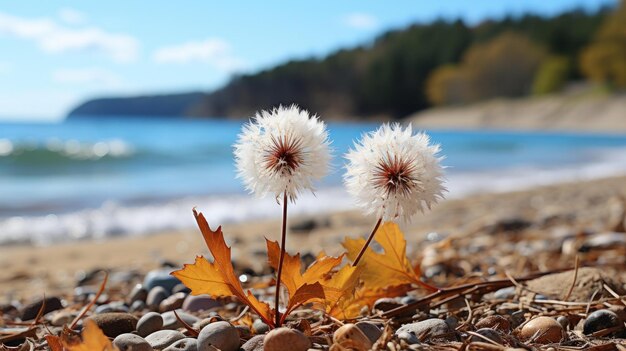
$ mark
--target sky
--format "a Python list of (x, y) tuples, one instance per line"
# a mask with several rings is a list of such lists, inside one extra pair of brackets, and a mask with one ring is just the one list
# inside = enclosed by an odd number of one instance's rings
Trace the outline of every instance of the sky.
[(387, 1), (375, 0), (350, 0), (317, 2), (266, 0), (262, 1), (168, 1), (162, 0), (112, 1), (82, 1), (0, 0), (0, 120), (60, 120), (73, 107), (89, 98), (216, 89), (226, 83), (233, 74), (253, 72), (288, 60), (314, 56), (321, 57), (337, 49), (366, 43), (385, 30), (400, 28), (416, 22), (424, 23), (439, 18), (461, 18), (470, 23), (477, 23), (487, 18), (498, 18), (530, 12), (545, 15), (553, 15), (578, 6), (591, 11), (607, 4), (615, 4), (615, 0), (445, 0), (438, 1), (408, 0)]

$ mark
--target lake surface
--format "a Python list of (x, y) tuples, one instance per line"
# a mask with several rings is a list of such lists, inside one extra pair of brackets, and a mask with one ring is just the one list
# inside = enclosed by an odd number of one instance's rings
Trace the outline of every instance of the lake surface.
[[(195, 225), (189, 211), (194, 206), (205, 212), (209, 221), (222, 223), (255, 218), (278, 217), (280, 213), (273, 199), (258, 200), (246, 195), (233, 167), (232, 146), (241, 128), (241, 122), (218, 120), (134, 119), (82, 119), (50, 124), (32, 124), (0, 123), (0, 242), (24, 242), (45, 243), (89, 237), (105, 237), (115, 235), (138, 235), (157, 231), (191, 227)], [(626, 174), (626, 136), (524, 132), (472, 131), (441, 131), (429, 131), (434, 142), (441, 144), (447, 170), (449, 197), (458, 197), (477, 192), (515, 190), (535, 185)], [(362, 133), (375, 129), (377, 124), (330, 123), (329, 128), (335, 154), (331, 173), (319, 186), (315, 196), (304, 196), (292, 209), (297, 213), (311, 213), (352, 208), (352, 203), (340, 186), (344, 161), (341, 157)]]

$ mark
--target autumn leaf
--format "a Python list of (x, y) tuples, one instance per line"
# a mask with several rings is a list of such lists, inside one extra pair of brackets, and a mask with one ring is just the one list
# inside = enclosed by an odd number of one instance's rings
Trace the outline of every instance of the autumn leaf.
[[(289, 299), (284, 317), (297, 307), (308, 302), (315, 301), (321, 301), (326, 299), (325, 293), (326, 289), (321, 282), (331, 275), (331, 271), (341, 263), (343, 256), (336, 257), (328, 256), (321, 254), (302, 274), (302, 266), (299, 253), (293, 256), (286, 253), (284, 258), (281, 279), (289, 294)], [(277, 269), (280, 257), (280, 247), (278, 242), (272, 241), (266, 239), (268, 254), (268, 262), (272, 268)]]
[(119, 351), (104, 334), (94, 321), (90, 320), (85, 320), (85, 326), (82, 333), (82, 340), (79, 342), (75, 342), (63, 339), (61, 339), (63, 346), (67, 351)]
[[(369, 246), (364, 255), (358, 264), (364, 268), (360, 276), (364, 286), (367, 290), (375, 291), (379, 289), (385, 289), (391, 286), (399, 286), (409, 284), (416, 284), (430, 291), (435, 291), (438, 289), (421, 281), (420, 277), (421, 272), (412, 266), (409, 260), (406, 256), (406, 242), (397, 224), (390, 222), (386, 222), (377, 231), (374, 238), (383, 249), (383, 253), (377, 253)], [(347, 238), (342, 245), (346, 248), (349, 259), (354, 260), (365, 243), (365, 239), (362, 238), (356, 239)]]
[(348, 265), (343, 267), (329, 278), (322, 282), (325, 295), (324, 303), (326, 312), (332, 316), (343, 319), (349, 319), (358, 316), (361, 306), (353, 308), (350, 307), (353, 303), (355, 299), (353, 294), (359, 281), (359, 277), (363, 267), (353, 267)]
[(197, 295), (206, 294), (212, 297), (229, 296), (235, 296), (243, 303), (249, 306), (267, 325), (274, 326), (273, 319), (274, 313), (267, 303), (261, 302), (249, 291), (244, 293), (243, 289), (234, 271), (231, 259), (231, 248), (226, 245), (220, 225), (216, 231), (211, 230), (206, 220), (202, 214), (195, 211), (195, 208), (193, 212), (206, 244), (214, 259), (212, 263), (208, 261), (202, 256), (197, 256), (194, 264), (185, 264), (181, 270), (170, 273), (191, 289), (191, 295)]
[(45, 338), (48, 344), (49, 349), (52, 351), (64, 351), (63, 346), (61, 340), (58, 336), (52, 335), (45, 335)]

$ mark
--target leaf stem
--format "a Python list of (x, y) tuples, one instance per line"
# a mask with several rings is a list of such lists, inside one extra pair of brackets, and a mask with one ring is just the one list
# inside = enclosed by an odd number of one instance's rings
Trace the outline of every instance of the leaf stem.
[(361, 258), (364, 254), (365, 252), (375, 235), (375, 234), (380, 226), (382, 221), (382, 217), (380, 217), (377, 222), (373, 230), (369, 236), (366, 242), (362, 248), (351, 266), (356, 267)]
[(283, 200), (283, 215), (282, 222), (281, 243), (280, 247), (281, 249), (278, 267), (276, 284), (275, 301), (275, 326), (280, 328), (282, 321), (279, 310), (279, 305), (280, 291), (282, 270), (285, 253), (286, 237), (287, 210), (287, 204), (288, 202), (287, 193), (285, 190)]

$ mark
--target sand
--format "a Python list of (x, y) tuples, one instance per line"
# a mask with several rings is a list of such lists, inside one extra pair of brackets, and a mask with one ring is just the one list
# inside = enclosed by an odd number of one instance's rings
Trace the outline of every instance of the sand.
[[(429, 214), (417, 216), (412, 224), (403, 226), (410, 254), (417, 258), (417, 249), (428, 234), (436, 232), (448, 236), (477, 236), (488, 232), (496, 226), (519, 221), (543, 225), (548, 222), (574, 230), (609, 231), (624, 221), (624, 204), (620, 198), (626, 198), (626, 176), (543, 187), (525, 191), (471, 196), (463, 199), (444, 201)], [(86, 241), (42, 247), (22, 246), (0, 246), (0, 302), (13, 299), (25, 300), (32, 297), (70, 291), (75, 285), (76, 277), (95, 269), (109, 269), (144, 273), (159, 266), (164, 259), (178, 264), (193, 262), (195, 255), (208, 253), (198, 230), (171, 232), (139, 237), (122, 237), (101, 241)], [(311, 217), (292, 218), (289, 226), (302, 228), (290, 232), (287, 243), (288, 251), (316, 254), (322, 250), (330, 254), (339, 254), (342, 250), (340, 243), (345, 236), (366, 236), (376, 220), (367, 218), (356, 212), (343, 212)], [(238, 268), (248, 267), (261, 272), (266, 266), (264, 236), (273, 240), (278, 240), (280, 224), (278, 220), (230, 224), (223, 228), (227, 241), (234, 245), (233, 258)], [(191, 211), (188, 219), (193, 222)]]

